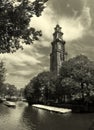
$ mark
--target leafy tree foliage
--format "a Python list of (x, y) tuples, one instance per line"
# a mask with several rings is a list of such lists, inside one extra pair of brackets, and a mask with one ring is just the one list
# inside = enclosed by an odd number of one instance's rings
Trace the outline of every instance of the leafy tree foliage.
[(0, 63), (0, 86), (4, 83), (5, 79), (5, 74), (6, 70), (4, 66), (4, 62), (2, 60)]
[(4, 63), (2, 60), (0, 63), (0, 96), (4, 96), (3, 97), (7, 95), (12, 96), (16, 95), (17, 93), (17, 88), (15, 86), (8, 83), (5, 83), (5, 78), (6, 74), (5, 76), (6, 70), (4, 64)]
[(17, 88), (15, 86), (8, 83), (4, 85), (6, 86), (5, 87), (6, 95), (7, 95), (11, 97), (12, 96), (16, 96), (17, 94)]
[(33, 103), (38, 103), (40, 102), (44, 104), (48, 104), (49, 102), (49, 101), (53, 100), (55, 104), (56, 103), (60, 104), (62, 103), (71, 102), (76, 99), (80, 99), (81, 101), (81, 103), (87, 103), (92, 97), (92, 101), (94, 100), (92, 95), (94, 95), (94, 62), (89, 60), (86, 56), (81, 55), (76, 57), (75, 57), (64, 62), (61, 67), (59, 76), (55, 76), (53, 73), (47, 72), (43, 72), (39, 74), (34, 78), (30, 81), (30, 83), (26, 86), (25, 90), (25, 94), (28, 101), (29, 102), (32, 104)]
[(26, 85), (24, 93), (25, 93), (25, 96), (27, 100), (30, 105), (33, 103), (39, 102), (37, 101), (39, 100), (41, 93), (40, 95), (40, 90), (38, 85), (36, 81), (37, 81), (37, 78), (35, 77), (28, 83), (30, 84)]
[(62, 77), (62, 79), (58, 79), (56, 90), (58, 101), (60, 103), (64, 102), (71, 101), (73, 96), (77, 94), (79, 89), (79, 84), (73, 79), (69, 77), (66, 78)]
[(30, 22), (33, 15), (36, 15), (38, 17), (40, 16), (44, 8), (45, 8), (44, 3), (48, 1), (46, 0), (35, 0), (34, 2), (30, 2), (30, 0), (0, 0), (0, 53), (7, 53), (14, 52), (20, 48), (22, 48), (22, 44), (21, 43), (23, 42), (27, 44), (29, 44), (33, 43), (34, 40), (38, 40), (41, 35), (41, 31), (36, 31), (35, 28), (31, 27), (30, 26)]
[(27, 101), (28, 99), (29, 104), (41, 102), (45, 104), (49, 101), (47, 100), (50, 100), (54, 98), (55, 90), (54, 82), (52, 81), (54, 81), (50, 72), (43, 72), (39, 74), (30, 81), (30, 83), (26, 86), (25, 90), (25, 94)]
[(41, 92), (41, 97), (42, 103), (43, 101), (46, 105), (50, 100), (53, 100), (55, 95), (55, 81), (56, 79), (55, 78), (57, 77), (53, 76), (53, 74), (49, 72), (43, 72), (41, 73), (37, 76), (40, 88)]
[[(67, 77), (68, 78), (75, 81), (74, 84), (74, 85), (70, 85), (74, 87), (73, 91), (74, 90), (75, 90), (75, 82), (78, 82), (79, 86), (78, 89), (79, 87), (78, 91), (79, 89), (79, 95), (80, 93), (83, 100), (85, 96), (89, 96), (92, 92), (93, 90), (94, 92), (94, 85), (93, 87), (94, 83), (94, 62), (90, 61), (86, 56), (81, 55), (79, 56), (78, 56), (69, 60), (69, 61), (64, 62), (61, 69), (60, 73), (60, 77), (63, 77), (60, 79), (64, 79), (63, 80), (63, 82)], [(64, 86), (64, 82), (63, 83), (63, 87)], [(68, 83), (68, 81), (65, 82)]]
[(9, 98), (12, 96), (17, 96), (17, 88), (15, 86), (8, 83), (4, 83), (2, 86), (1, 90), (0, 91), (1, 92), (0, 95), (3, 97), (7, 96)]

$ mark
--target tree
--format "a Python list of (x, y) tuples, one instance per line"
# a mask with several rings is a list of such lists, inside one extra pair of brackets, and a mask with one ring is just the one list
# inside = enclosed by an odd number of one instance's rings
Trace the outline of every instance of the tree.
[(55, 89), (54, 80), (52, 80), (52, 76), (50, 72), (44, 72), (40, 73), (30, 81), (30, 82), (25, 88), (25, 94), (26, 98), (29, 103), (29, 104), (41, 102), (42, 103), (47, 104), (50, 99), (51, 101), (54, 97)]
[(10, 96), (8, 97), (17, 96), (17, 88), (15, 86), (8, 83), (6, 83), (5, 86), (6, 95)]
[(5, 74), (6, 70), (4, 66), (4, 62), (2, 60), (0, 63), (0, 94), (2, 94), (4, 84), (5, 78)]
[(54, 98), (55, 92), (55, 83), (56, 77), (50, 72), (43, 72), (39, 74), (37, 75), (39, 76), (37, 76), (40, 88), (42, 97), (42, 99), (45, 104), (51, 101), (52, 100), (54, 100), (55, 96)]
[(22, 46), (22, 42), (29, 44), (33, 43), (34, 40), (38, 40), (41, 35), (41, 31), (36, 31), (35, 28), (31, 27), (30, 26), (30, 22), (33, 15), (36, 15), (38, 17), (40, 16), (44, 8), (45, 8), (44, 3), (48, 1), (46, 0), (35, 0), (34, 2), (30, 2), (30, 0), (17, 0), (15, 3), (15, 0), (0, 0), (0, 53), (7, 53), (14, 52), (20, 48), (24, 48)]
[(5, 74), (6, 70), (4, 66), (4, 62), (2, 60), (0, 63), (0, 85), (4, 83), (5, 79)]
[(75, 79), (69, 78), (64, 78), (63, 80), (62, 78), (61, 85), (63, 90), (63, 94), (64, 102), (69, 101), (71, 101), (75, 94), (76, 95), (78, 93), (79, 87), (79, 83), (74, 80)]
[(38, 83), (37, 82), (37, 77), (35, 77), (26, 85), (24, 93), (25, 97), (27, 100), (29, 104), (30, 105), (34, 103), (38, 103), (39, 99), (41, 95), (41, 94)]
[(16, 89), (15, 85), (12, 85), (8, 83), (4, 83), (3, 86), (2, 93), (5, 97), (6, 95), (10, 97), (13, 96), (17, 96), (17, 87)]
[(76, 81), (69, 77), (65, 78), (64, 77), (61, 79), (58, 78), (57, 80), (58, 80), (56, 88), (56, 93), (58, 101), (58, 103), (63, 103), (61, 102), (66, 103), (67, 101), (71, 101), (75, 94), (76, 95), (77, 94), (79, 87), (79, 85)]
[(81, 55), (76, 57), (75, 57), (63, 63), (62, 66), (60, 73), (60, 77), (63, 77), (60, 79), (64, 78), (62, 79), (66, 78), (70, 78), (74, 80), (76, 82), (78, 82), (80, 87), (79, 88), (79, 92), (77, 92), (81, 94), (81, 99), (82, 97), (83, 101), (86, 96), (90, 96), (91, 92), (94, 91), (94, 75), (93, 77), (94, 73), (94, 62), (90, 61), (86, 56)]

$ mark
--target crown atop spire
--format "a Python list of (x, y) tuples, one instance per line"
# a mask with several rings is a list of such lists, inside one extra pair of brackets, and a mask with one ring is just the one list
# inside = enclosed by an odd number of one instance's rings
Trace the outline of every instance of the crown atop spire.
[(59, 39), (60, 40), (61, 39), (62, 41), (62, 37), (63, 33), (61, 31), (62, 28), (57, 24), (55, 28), (54, 27), (55, 31), (53, 34), (54, 38), (54, 40)]
[(57, 24), (55, 28), (55, 31), (60, 32), (61, 32), (61, 27)]

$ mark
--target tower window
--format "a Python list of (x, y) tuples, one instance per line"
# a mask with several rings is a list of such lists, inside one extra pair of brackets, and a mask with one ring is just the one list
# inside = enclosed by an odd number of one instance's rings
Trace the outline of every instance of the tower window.
[(61, 45), (59, 43), (58, 45), (58, 49), (61, 49)]

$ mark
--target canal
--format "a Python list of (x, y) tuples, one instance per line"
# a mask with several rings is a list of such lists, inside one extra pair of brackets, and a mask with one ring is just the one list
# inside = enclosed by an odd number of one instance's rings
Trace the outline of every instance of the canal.
[[(30, 107), (25, 103), (18, 102), (16, 108), (10, 108), (1, 104), (0, 105), (0, 130), (89, 130), (89, 127), (93, 124), (94, 120), (94, 114), (71, 114), (73, 113), (63, 114), (51, 113), (47, 111), (35, 108)], [(93, 128), (92, 130), (94, 130)]]

